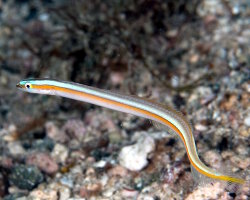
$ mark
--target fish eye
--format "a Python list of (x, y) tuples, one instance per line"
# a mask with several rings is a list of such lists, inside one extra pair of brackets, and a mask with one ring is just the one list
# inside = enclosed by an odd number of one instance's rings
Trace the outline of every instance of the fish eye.
[(26, 83), (25, 86), (25, 88), (30, 89), (31, 88), (31, 84), (30, 83)]

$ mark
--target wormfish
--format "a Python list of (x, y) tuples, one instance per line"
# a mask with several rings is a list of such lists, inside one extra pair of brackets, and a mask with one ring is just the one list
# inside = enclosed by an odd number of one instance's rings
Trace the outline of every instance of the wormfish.
[(206, 166), (199, 158), (197, 151), (193, 134), (190, 124), (181, 113), (170, 107), (153, 102), (149, 100), (142, 99), (138, 97), (120, 94), (115, 92), (96, 88), (76, 83), (62, 81), (50, 79), (27, 79), (19, 82), (16, 86), (20, 89), (26, 92), (50, 95), (54, 95), (68, 98), (101, 106), (115, 110), (136, 115), (137, 116), (149, 119), (156, 123), (169, 128), (179, 136), (184, 144), (191, 166), (192, 172), (197, 176), (201, 175), (210, 179), (225, 181), (231, 183), (243, 184), (245, 181), (244, 179), (218, 172), (211, 168)]

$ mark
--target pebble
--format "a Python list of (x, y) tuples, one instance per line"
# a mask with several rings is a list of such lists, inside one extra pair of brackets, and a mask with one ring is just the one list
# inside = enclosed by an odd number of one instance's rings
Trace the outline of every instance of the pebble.
[(212, 151), (207, 151), (204, 156), (204, 158), (205, 162), (209, 164), (209, 165), (215, 167), (213, 168), (219, 169), (221, 166), (222, 159), (220, 155), (214, 151), (210, 150)]
[(58, 163), (65, 163), (65, 162), (68, 157), (69, 151), (68, 153), (68, 148), (65, 146), (61, 144), (59, 144), (57, 143), (54, 147), (54, 148), (51, 154), (52, 158), (54, 158), (54, 160)]
[(114, 72), (110, 73), (110, 80), (113, 86), (114, 84), (115, 86), (118, 85), (122, 84), (124, 81), (125, 76), (124, 73), (120, 72)]
[(117, 166), (116, 166), (113, 168), (109, 170), (109, 174), (112, 176), (117, 176), (124, 177), (128, 175), (128, 170), (125, 168), (119, 165)]
[(100, 183), (103, 187), (107, 185), (107, 184), (110, 179), (110, 177), (106, 174), (104, 175), (102, 175), (99, 180), (100, 180)]
[(26, 191), (17, 187), (13, 185), (13, 186), (8, 187), (8, 193), (11, 194), (22, 194), (19, 196), (25, 196), (25, 193)]
[(86, 171), (85, 175), (86, 174), (88, 176), (95, 175), (95, 169), (91, 167), (89, 167)]
[(58, 199), (61, 200), (68, 200), (70, 196), (70, 189), (65, 187), (62, 187), (59, 191), (60, 198)]
[(198, 54), (194, 54), (193, 56), (192, 54), (189, 60), (192, 64), (195, 63), (197, 63), (199, 59), (199, 55)]
[(141, 195), (136, 199), (139, 200), (154, 200), (155, 198), (149, 195)]
[(127, 200), (127, 198), (136, 199), (137, 195), (138, 197), (139, 192), (137, 190), (129, 189), (123, 189), (121, 192), (122, 197), (126, 198)]
[(82, 150), (83, 148), (84, 152), (91, 152), (91, 155), (97, 160), (99, 160), (105, 157), (109, 156), (109, 153), (103, 150), (100, 149), (103, 147), (107, 147), (109, 143), (108, 137), (105, 135), (104, 135), (97, 138), (89, 140), (82, 145)]
[(60, 200), (68, 200), (70, 197), (70, 190), (67, 186), (63, 185), (62, 185), (59, 183), (56, 182), (51, 184), (50, 183), (49, 187), (52, 191), (56, 191), (58, 195), (59, 198), (56, 199)]
[(173, 38), (177, 36), (178, 32), (178, 29), (173, 29), (166, 32), (167, 37)]
[(92, 183), (94, 184), (89, 184), (85, 186), (80, 189), (80, 196), (83, 197), (88, 198), (90, 196), (94, 196), (98, 195), (101, 191), (102, 189), (102, 185), (99, 183)]
[(13, 124), (10, 124), (8, 128), (6, 129), (1, 129), (0, 131), (0, 135), (3, 135), (3, 140), (8, 142), (12, 142), (16, 140), (17, 127)]
[(244, 119), (244, 124), (249, 127), (250, 127), (250, 115), (248, 116)]
[(73, 177), (69, 176), (63, 176), (60, 180), (60, 184), (61, 184), (70, 188), (73, 188), (74, 186), (74, 182)]
[(120, 143), (122, 140), (123, 139), (121, 133), (117, 131), (113, 131), (108, 134), (110, 144), (111, 143)]
[(67, 141), (68, 140), (68, 136), (65, 133), (65, 132), (59, 130), (59, 128), (52, 122), (47, 122), (45, 125), (46, 132), (48, 136), (48, 137), (57, 142), (59, 142), (63, 143)]
[(40, 20), (45, 22), (48, 21), (49, 17), (49, 14), (47, 13), (43, 13), (39, 15), (39, 18)]
[(19, 141), (15, 141), (13, 142), (9, 142), (8, 145), (8, 149), (11, 155), (15, 157), (22, 156), (24, 156), (26, 153), (25, 149), (23, 148)]
[(24, 194), (20, 193), (13, 193), (15, 194), (10, 194), (6, 196), (5, 196), (3, 200), (24, 200), (25, 198), (25, 200), (28, 198), (24, 197)]
[(0, 166), (4, 168), (8, 168), (9, 169), (13, 167), (13, 159), (9, 157), (3, 156), (4, 157), (0, 156)]
[(250, 135), (250, 127), (247, 127), (243, 125), (237, 130), (239, 130), (239, 134), (244, 137), (248, 138)]
[(108, 199), (112, 198), (112, 197), (116, 192), (115, 188), (110, 188), (104, 191), (102, 191), (102, 195), (105, 197), (110, 198)]
[(33, 142), (32, 143), (32, 149), (34, 149), (40, 152), (41, 150), (41, 152), (44, 151), (51, 151), (54, 147), (54, 142), (51, 138), (47, 137), (46, 138), (40, 139), (38, 139)]
[(212, 185), (208, 185), (204, 187), (200, 187), (195, 190), (190, 194), (189, 194), (185, 200), (196, 200), (213, 199), (219, 199), (219, 198), (222, 194), (224, 191), (223, 187), (220, 186), (220, 183), (216, 182), (218, 183), (216, 183)]
[(238, 104), (238, 100), (237, 95), (233, 94), (232, 93), (228, 99), (224, 99), (221, 104), (220, 107), (221, 105), (221, 109), (224, 109), (228, 111), (232, 110), (232, 106), (233, 107)]
[(93, 164), (94, 167), (99, 168), (103, 168), (107, 165), (107, 161), (101, 160)]
[(121, 152), (119, 154), (119, 159), (120, 165), (132, 171), (139, 171), (145, 167), (147, 166), (148, 162), (147, 158), (148, 154), (155, 150), (155, 142), (153, 138), (149, 136), (145, 136), (145, 137), (139, 139), (139, 140), (136, 144), (128, 146), (122, 148)]
[(249, 169), (250, 165), (250, 159), (249, 157), (244, 159), (241, 158), (237, 156), (234, 156), (230, 158), (230, 161), (236, 165), (236, 166), (240, 167), (240, 168), (245, 170)]
[(57, 172), (59, 167), (58, 167), (57, 163), (47, 154), (45, 153), (34, 153), (30, 155), (26, 158), (26, 164), (29, 165), (33, 165), (38, 167), (39, 169), (48, 174), (53, 174)]
[(207, 130), (208, 128), (208, 127), (200, 123), (196, 123), (198, 124), (194, 124), (196, 125), (194, 126), (196, 130), (201, 131), (202, 132)]
[(33, 166), (17, 165), (12, 170), (11, 174), (9, 178), (11, 184), (16, 186), (21, 189), (25, 189), (30, 190), (37, 186), (37, 185), (43, 181), (43, 175), (37, 167)]
[(37, 190), (32, 191), (29, 196), (30, 198), (31, 196), (32, 200), (58, 200), (58, 195), (56, 190), (47, 189), (45, 190), (41, 190), (37, 189)]
[(86, 198), (70, 198), (67, 200), (86, 200)]
[(62, 128), (63, 132), (71, 138), (75, 138), (79, 141), (83, 141), (82, 140), (84, 137), (86, 133), (86, 129), (85, 126), (81, 120), (73, 119), (72, 120), (68, 120), (64, 125)]

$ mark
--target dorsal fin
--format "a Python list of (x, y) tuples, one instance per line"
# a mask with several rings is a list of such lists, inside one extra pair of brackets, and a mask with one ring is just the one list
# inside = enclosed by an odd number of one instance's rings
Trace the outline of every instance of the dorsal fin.
[[(148, 103), (149, 104), (153, 107), (157, 107), (158, 109), (166, 111), (171, 114), (176, 116), (182, 120), (183, 121), (179, 121), (181, 122), (183, 126), (188, 128), (190, 132), (192, 132), (192, 128), (191, 124), (186, 118), (183, 114), (183, 113), (172, 107), (165, 104), (156, 102), (155, 100), (142, 97), (140, 97), (133, 95), (126, 95), (129, 99), (129, 97), (139, 99), (143, 101)], [(157, 125), (156, 126), (157, 128)]]

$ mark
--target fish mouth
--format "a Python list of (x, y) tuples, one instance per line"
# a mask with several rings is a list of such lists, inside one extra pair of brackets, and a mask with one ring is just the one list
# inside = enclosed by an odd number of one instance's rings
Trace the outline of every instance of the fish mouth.
[(21, 84), (19, 83), (17, 83), (16, 86), (18, 88), (22, 88)]

